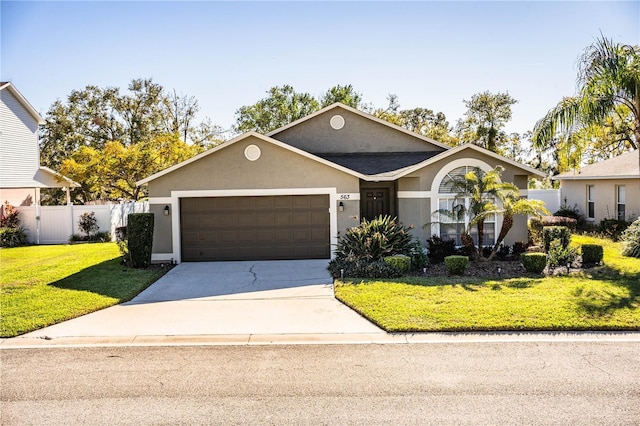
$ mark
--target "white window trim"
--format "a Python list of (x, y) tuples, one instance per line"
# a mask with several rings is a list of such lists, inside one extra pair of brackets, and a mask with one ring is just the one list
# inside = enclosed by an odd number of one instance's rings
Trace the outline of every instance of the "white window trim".
[[(616, 198), (616, 218), (619, 219), (619, 206), (622, 205), (625, 207), (625, 217), (621, 218), (624, 220), (626, 219), (626, 189), (625, 185), (617, 185), (615, 186), (616, 190), (615, 196)], [(620, 202), (620, 191), (621, 187), (624, 190), (625, 194), (625, 198), (624, 202)]]
[[(589, 221), (595, 221), (595, 185), (587, 185), (586, 190), (586, 220)], [(593, 217), (589, 217), (589, 204), (593, 202)], [(591, 195), (593, 195), (594, 199), (590, 199)], [(593, 191), (590, 191), (590, 188), (593, 188)], [(590, 193), (593, 192), (593, 194)]]
[[(461, 158), (450, 162), (437, 173), (432, 182), (431, 191), (434, 197), (432, 199), (432, 217), (435, 217), (435, 214), (439, 208), (440, 198), (450, 198), (455, 197), (456, 194), (439, 194), (439, 188), (441, 183), (448, 174), (453, 170), (462, 166), (477, 167), (481, 169), (485, 173), (493, 169), (490, 165), (483, 161), (475, 158)], [(431, 235), (440, 235), (440, 225), (437, 221), (431, 223)], [(495, 226), (494, 232), (497, 234), (502, 225), (502, 215), (496, 215)]]

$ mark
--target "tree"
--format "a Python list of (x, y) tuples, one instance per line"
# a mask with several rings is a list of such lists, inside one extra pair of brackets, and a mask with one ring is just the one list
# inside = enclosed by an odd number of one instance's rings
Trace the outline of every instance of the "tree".
[(275, 86), (267, 91), (268, 96), (260, 100), (255, 105), (242, 106), (236, 112), (236, 122), (233, 128), (238, 132), (256, 131), (260, 133), (267, 133), (308, 115), (320, 109), (320, 103), (309, 94), (296, 92), (292, 86), (285, 85), (281, 87)]
[[(500, 212), (495, 201), (500, 198), (499, 193), (503, 191), (511, 191), (516, 187), (512, 184), (500, 182), (500, 176), (504, 169), (500, 165), (486, 173), (477, 167), (463, 176), (457, 176), (451, 177), (452, 189), (455, 194), (453, 210), (440, 210), (436, 212), (465, 225), (460, 236), (463, 244), (470, 252), (476, 261), (482, 260), (482, 244), (484, 236), (484, 222), (489, 216)], [(470, 234), (473, 226), (477, 226), (478, 242), (478, 248)]]
[(197, 100), (194, 96), (180, 95), (174, 90), (162, 100), (164, 109), (162, 116), (165, 124), (164, 132), (169, 133), (178, 133), (185, 142), (189, 141), (193, 142), (192, 134), (194, 133), (193, 121), (200, 108)]
[[(533, 141), (536, 146), (542, 148), (549, 148), (558, 137), (566, 138), (568, 145), (580, 145), (586, 141), (578, 133), (587, 131), (590, 126), (607, 127), (613, 128), (616, 134), (613, 152), (619, 151), (622, 143), (625, 149), (629, 148), (636, 149), (640, 148), (640, 47), (615, 43), (601, 35), (591, 46), (587, 47), (579, 59), (578, 90), (574, 96), (563, 99), (540, 120), (536, 124), (533, 134)], [(604, 138), (592, 129), (589, 138), (599, 139)]]
[(489, 261), (494, 258), (506, 236), (513, 226), (514, 221), (513, 219), (515, 215), (523, 215), (540, 216), (543, 214), (550, 214), (548, 210), (544, 207), (544, 202), (539, 200), (520, 198), (519, 190), (515, 185), (507, 184), (502, 184), (500, 190), (495, 192), (502, 204), (502, 208), (499, 210), (503, 217), (502, 225), (499, 233), (491, 253), (488, 258)]
[(511, 106), (518, 102), (507, 93), (499, 93), (493, 94), (488, 91), (472, 95), (471, 100), (464, 100), (467, 110), (464, 118), (459, 120), (457, 124), (457, 129), (458, 137), (462, 143), (470, 142), (485, 148), (496, 153), (505, 143), (507, 138), (506, 134), (502, 129), (512, 116)]
[(146, 188), (136, 186), (137, 181), (187, 159), (202, 151), (199, 147), (182, 142), (177, 134), (162, 134), (147, 141), (126, 145), (118, 141), (109, 141), (101, 148), (83, 146), (62, 162), (60, 169), (61, 173), (80, 183), (82, 188), (76, 188), (77, 196), (84, 203), (98, 199), (113, 200), (123, 198), (127, 199), (138, 200), (146, 196)]
[(351, 84), (343, 86), (337, 85), (331, 88), (324, 94), (320, 100), (321, 109), (334, 103), (339, 102), (354, 108), (358, 109), (362, 101), (362, 95), (356, 91)]

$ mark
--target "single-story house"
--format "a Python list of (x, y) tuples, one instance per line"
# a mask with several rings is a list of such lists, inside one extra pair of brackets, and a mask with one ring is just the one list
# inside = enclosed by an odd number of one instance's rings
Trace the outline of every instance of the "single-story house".
[[(148, 185), (150, 211), (156, 214), (152, 260), (157, 261), (201, 261), (269, 259), (330, 258), (340, 235), (365, 218), (369, 219), (382, 214), (395, 216), (406, 226), (414, 226), (412, 231), (422, 244), (433, 234), (459, 239), (460, 225), (455, 223), (439, 224), (433, 214), (437, 209), (451, 207), (454, 195), (451, 190), (450, 176), (462, 174), (476, 166), (486, 171), (500, 164), (505, 168), (502, 178), (516, 184), (526, 197), (528, 177), (544, 177), (541, 172), (471, 144), (453, 148), (342, 104), (336, 103), (265, 135), (254, 132), (245, 133), (214, 148), (138, 182)], [(507, 244), (527, 239), (526, 218), (518, 218)], [(487, 220), (485, 244), (492, 244), (501, 225), (500, 216)]]
[(584, 215), (587, 220), (597, 224), (603, 219), (618, 219), (632, 221), (640, 215), (640, 151), (636, 150), (600, 162), (585, 166), (580, 169), (560, 174), (552, 178), (560, 181), (561, 200), (568, 207), (576, 207)]
[(8, 202), (14, 206), (28, 206), (40, 204), (40, 189), (45, 188), (66, 188), (69, 201), (69, 189), (81, 185), (47, 167), (40, 166), (40, 156), (38, 140), (38, 126), (45, 123), (43, 119), (11, 82), (0, 82), (0, 203)]

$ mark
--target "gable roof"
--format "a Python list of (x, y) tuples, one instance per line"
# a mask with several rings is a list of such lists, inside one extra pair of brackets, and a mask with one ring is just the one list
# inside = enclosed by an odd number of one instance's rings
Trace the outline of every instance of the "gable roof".
[(40, 126), (41, 125), (45, 124), (45, 121), (35, 109), (26, 99), (15, 87), (11, 82), (0, 82), (0, 90), (8, 90), (29, 113), (37, 122)]
[(596, 163), (580, 168), (582, 169), (566, 172), (552, 177), (552, 179), (561, 180), (598, 179), (626, 179), (633, 178), (640, 179), (640, 150), (635, 150), (624, 154)]
[(334, 109), (342, 109), (395, 130), (436, 146), (445, 149), (449, 149), (452, 147), (412, 131), (388, 122), (387, 121), (361, 111), (346, 105), (339, 102), (337, 102), (292, 122), (286, 125), (267, 133), (266, 136), (273, 137), (287, 129), (298, 125), (317, 116)]
[(279, 147), (295, 153), (351, 175), (366, 180), (366, 176), (346, 167), (334, 163), (295, 147), (289, 145), (285, 143), (253, 131), (238, 136), (213, 148), (195, 156), (178, 164), (161, 171), (140, 181), (136, 182), (137, 187), (163, 176), (221, 150), (250, 137), (254, 137)]

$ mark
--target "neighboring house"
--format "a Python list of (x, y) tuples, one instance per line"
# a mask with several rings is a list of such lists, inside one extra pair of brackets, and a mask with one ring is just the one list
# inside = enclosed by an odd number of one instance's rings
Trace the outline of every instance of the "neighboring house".
[(15, 206), (23, 206), (40, 205), (40, 188), (66, 188), (68, 195), (70, 187), (77, 187), (80, 185), (48, 168), (40, 166), (38, 136), (38, 126), (44, 124), (44, 120), (38, 113), (11, 83), (3, 81), (0, 85), (0, 203), (8, 202)]
[(640, 215), (640, 152), (636, 150), (613, 158), (583, 167), (579, 170), (559, 174), (552, 178), (560, 181), (561, 198), (564, 204), (569, 207), (576, 207), (587, 220), (597, 224), (603, 219), (612, 219), (633, 220)]
[[(413, 232), (422, 244), (433, 234), (459, 239), (460, 224), (439, 224), (433, 214), (440, 208), (451, 207), (453, 199), (450, 176), (462, 174), (475, 166), (487, 171), (499, 164), (505, 167), (502, 179), (515, 183), (526, 197), (528, 177), (543, 177), (543, 173), (471, 144), (452, 148), (342, 104), (334, 104), (265, 135), (249, 132), (179, 164), (140, 181), (137, 185), (148, 184), (150, 209), (155, 215), (153, 261), (185, 261), (329, 258), (339, 236), (362, 219), (384, 214), (395, 216), (406, 226), (413, 226)], [(509, 236), (508, 243), (527, 239), (526, 218), (519, 219)], [(492, 243), (501, 224), (499, 216), (487, 220), (485, 245)]]

